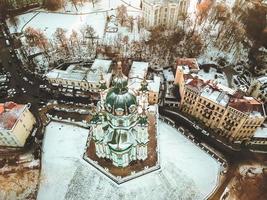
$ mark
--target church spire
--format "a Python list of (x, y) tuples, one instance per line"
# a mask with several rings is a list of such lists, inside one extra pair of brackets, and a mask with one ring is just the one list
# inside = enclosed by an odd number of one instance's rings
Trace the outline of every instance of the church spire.
[(107, 89), (106, 82), (104, 78), (103, 71), (101, 67), (100, 72), (100, 77), (99, 86), (100, 84), (99, 89), (102, 90), (106, 90)]
[(143, 92), (147, 92), (148, 90), (148, 83), (146, 79), (145, 77), (141, 83), (141, 86), (140, 91)]
[(117, 75), (122, 74), (123, 74), (122, 69), (122, 63), (123, 62), (119, 61), (117, 63)]
[(118, 90), (120, 92), (127, 91), (128, 79), (123, 73), (122, 70), (122, 63), (119, 61), (117, 64), (117, 71), (113, 79), (113, 84), (114, 88)]

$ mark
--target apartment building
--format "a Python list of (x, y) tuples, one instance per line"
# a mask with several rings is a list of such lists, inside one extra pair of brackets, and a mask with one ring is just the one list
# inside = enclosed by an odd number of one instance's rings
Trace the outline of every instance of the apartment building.
[(157, 104), (159, 100), (159, 95), (160, 91), (161, 81), (160, 77), (155, 75), (153, 79), (154, 80), (149, 80), (148, 83), (148, 100), (149, 104)]
[(30, 106), (30, 104), (24, 105), (20, 105), (13, 102), (7, 102), (5, 103), (1, 103), (0, 106), (0, 146), (2, 146), (23, 147), (26, 141), (26, 140), (32, 131), (34, 126), (36, 122), (35, 118), (29, 110)]
[(248, 88), (247, 93), (252, 96), (256, 98), (260, 99), (264, 102), (267, 103), (267, 75), (263, 75), (253, 80), (252, 81), (251, 85)]
[(149, 66), (149, 62), (140, 62), (134, 61), (132, 64), (128, 77), (128, 87), (133, 91), (137, 93), (137, 92), (141, 90), (145, 90), (147, 91), (148, 99), (148, 103), (150, 104), (154, 104), (158, 103), (159, 98), (160, 86), (161, 82), (160, 81), (160, 77), (159, 77), (155, 75), (152, 80), (147, 80), (147, 75)]
[(262, 125), (266, 117), (264, 106), (262, 102), (252, 97), (247, 97), (242, 93), (210, 80), (206, 81), (198, 77), (189, 66), (183, 65), (177, 65), (176, 76), (175, 81), (178, 85), (181, 98), (181, 102), (180, 107), (182, 111), (194, 117), (199, 120), (218, 134), (232, 141), (239, 141), (248, 140), (252, 138), (257, 128)]
[(172, 28), (176, 26), (179, 19), (185, 13), (187, 13), (190, 1), (184, 0), (142, 0), (142, 8), (144, 20), (144, 24), (146, 28), (152, 28), (153, 26), (164, 25), (169, 28)]
[(107, 87), (109, 87), (111, 83), (112, 75), (111, 60), (106, 60), (96, 59), (92, 65), (91, 66), (85, 65), (79, 63), (77, 64), (73, 64), (69, 65), (66, 69), (62, 68), (63, 69), (54, 69), (47, 73), (46, 76), (47, 79), (53, 86), (65, 88), (69, 88), (77, 90), (93, 92), (98, 92), (99, 90), (101, 78), (104, 78)]

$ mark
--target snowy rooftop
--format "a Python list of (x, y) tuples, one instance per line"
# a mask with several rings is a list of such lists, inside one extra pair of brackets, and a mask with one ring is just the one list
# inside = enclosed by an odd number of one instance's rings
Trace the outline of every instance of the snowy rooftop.
[(257, 79), (261, 84), (267, 84), (267, 76), (262, 76)]
[(264, 108), (264, 104), (256, 99), (252, 97), (248, 97), (244, 96), (242, 98), (238, 98), (232, 97), (229, 102), (229, 106), (230, 106), (244, 113), (250, 114), (249, 115), (249, 116), (254, 117), (266, 117), (266, 112)]
[(221, 73), (218, 73), (216, 69), (214, 68), (210, 68), (209, 72), (207, 73), (202, 69), (197, 73), (198, 77), (206, 81), (211, 80), (212, 80), (218, 83), (219, 84), (224, 85), (228, 87), (228, 81), (225, 74)]
[(128, 79), (128, 85), (129, 89), (133, 90), (134, 91), (138, 91), (141, 87), (142, 80), (138, 78), (130, 78), (132, 79)]
[(167, 82), (171, 82), (174, 81), (174, 75), (171, 68), (167, 69), (164, 69), (163, 72), (164, 78), (165, 78)]
[[(89, 72), (88, 70), (87, 77), (87, 82), (96, 83), (100, 81), (101, 79), (101, 73), (100, 71), (96, 71), (96, 72), (90, 70)], [(112, 76), (112, 73), (106, 73), (102, 75), (104, 76), (103, 77), (106, 82), (107, 83), (109, 84), (111, 80)]]
[(60, 79), (71, 80), (80, 81), (84, 79), (85, 79), (86, 75), (86, 70), (81, 70), (75, 71), (73, 68), (74, 65), (70, 65), (66, 70), (54, 69), (48, 72), (46, 76), (50, 79)]
[(161, 81), (160, 77), (155, 75), (153, 80), (149, 81), (148, 82), (148, 89), (151, 91), (156, 92), (158, 93), (160, 89)]
[(190, 67), (189, 69), (188, 65), (178, 65), (176, 70), (180, 70), (181, 71), (185, 74), (190, 74)]
[(264, 127), (259, 127), (257, 128), (255, 133), (254, 136), (256, 138), (267, 138), (267, 124), (264, 124)]
[(234, 95), (236, 92), (236, 90), (225, 86), (225, 85), (220, 84), (216, 84), (216, 86), (217, 86), (219, 90), (225, 91), (227, 93), (231, 95)]
[(199, 66), (196, 59), (194, 58), (179, 58), (177, 59), (176, 60), (176, 65), (182, 67), (187, 67), (189, 71), (190, 70), (195, 71), (195, 72), (199, 71)]
[(108, 82), (110, 82), (112, 74), (110, 73), (109, 73), (111, 66), (112, 61), (111, 60), (107, 60), (95, 59), (95, 60), (91, 68), (87, 73), (87, 74), (86, 78), (88, 82), (98, 82), (100, 79), (101, 72), (103, 75), (104, 79)]
[(110, 60), (95, 59), (95, 60), (91, 68), (92, 69), (102, 70), (103, 73), (108, 73), (110, 69), (112, 61)]
[(142, 80), (145, 78), (148, 70), (148, 62), (138, 62), (134, 61), (132, 64), (131, 69), (128, 76), (130, 80), (131, 79), (134, 78), (138, 78)]
[(189, 87), (196, 90), (196, 91), (200, 92), (201, 96), (202, 96), (211, 100), (225, 107), (229, 105), (233, 108), (238, 110), (244, 113), (246, 113), (253, 117), (259, 117), (266, 116), (266, 113), (262, 102), (259, 101), (252, 97), (247, 97), (242, 94), (243, 93), (238, 93), (237, 91), (225, 86), (226, 85), (219, 84), (210, 80), (206, 81), (200, 78), (196, 77), (192, 77), (185, 80), (185, 84)]
[(139, 90), (141, 87), (141, 82), (145, 79), (148, 69), (148, 62), (140, 62), (134, 61), (132, 64), (131, 69), (128, 76), (128, 87), (133, 90)]
[(13, 128), (13, 127), (16, 123), (20, 117), (20, 116), (24, 111), (27, 106), (28, 105), (19, 105), (13, 102), (8, 102), (4, 103), (1, 103), (0, 106), (0, 129), (7, 129), (9, 130)]
[(86, 80), (89, 82), (98, 82), (100, 79), (100, 75), (103, 71), (104, 78), (105, 80), (109, 80), (112, 74), (107, 72), (110, 70), (111, 64), (111, 60), (104, 60), (96, 59), (93, 64), (90, 68), (83, 67), (78, 64), (73, 64), (69, 66), (66, 70), (54, 69), (49, 72), (46, 74), (47, 78), (51, 79), (55, 79), (60, 78), (58, 79), (72, 80), (79, 81)]
[(162, 199), (204, 199), (215, 188), (220, 169), (220, 164), (215, 160), (173, 128), (159, 121), (159, 137), (161, 161), (161, 170), (159, 171), (150, 173), (125, 183), (119, 186), (112, 181), (96, 169), (87, 163), (82, 159), (89, 130), (62, 123), (51, 122), (46, 128), (43, 146), (42, 166), (40, 187), (37, 199), (42, 200), (52, 199), (65, 200), (75, 199), (84, 200), (93, 199), (104, 200), (108, 199), (113, 200), (145, 199), (149, 200)]
[(230, 97), (228, 96), (226, 92), (222, 91), (214, 90), (211, 86), (207, 85), (203, 90), (201, 94), (201, 96), (203, 96), (208, 99), (212, 100), (212, 101), (217, 103), (221, 105), (222, 106), (226, 107), (229, 101)]

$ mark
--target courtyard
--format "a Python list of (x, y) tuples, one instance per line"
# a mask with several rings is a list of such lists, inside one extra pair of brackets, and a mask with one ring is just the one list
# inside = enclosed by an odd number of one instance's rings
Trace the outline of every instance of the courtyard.
[(218, 183), (220, 168), (220, 164), (172, 127), (160, 121), (159, 122), (159, 137), (161, 170), (156, 171), (137, 178), (122, 184), (118, 185), (85, 161), (82, 159), (84, 153), (88, 134), (88, 130), (71, 125), (57, 122), (51, 122), (46, 128), (43, 150), (40, 186), (37, 199), (39, 200), (54, 199), (58, 200), (69, 199), (110, 199), (114, 200), (121, 199), (154, 199), (159, 200), (164, 199), (203, 199), (212, 192)]

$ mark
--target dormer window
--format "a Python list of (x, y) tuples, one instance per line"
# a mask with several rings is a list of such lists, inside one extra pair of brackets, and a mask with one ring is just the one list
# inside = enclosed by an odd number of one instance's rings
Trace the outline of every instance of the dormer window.
[(118, 108), (116, 110), (115, 109), (116, 115), (121, 116), (124, 114), (124, 109), (120, 108)]
[(134, 113), (137, 109), (136, 105), (131, 105), (129, 108), (130, 113)]
[(112, 111), (112, 108), (110, 104), (106, 104), (105, 106), (107, 111), (110, 112)]

